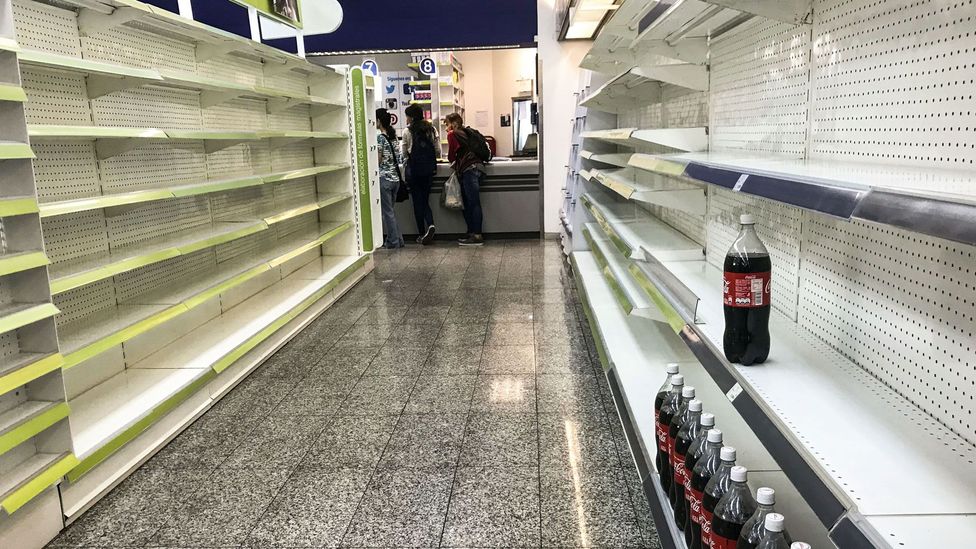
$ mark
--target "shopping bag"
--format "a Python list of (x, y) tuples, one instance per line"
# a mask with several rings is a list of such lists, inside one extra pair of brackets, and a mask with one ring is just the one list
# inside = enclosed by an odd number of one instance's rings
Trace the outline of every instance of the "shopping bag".
[(441, 197), (441, 203), (442, 207), (449, 209), (459, 210), (463, 209), (463, 203), (461, 195), (460, 182), (456, 173), (452, 173), (446, 182)]

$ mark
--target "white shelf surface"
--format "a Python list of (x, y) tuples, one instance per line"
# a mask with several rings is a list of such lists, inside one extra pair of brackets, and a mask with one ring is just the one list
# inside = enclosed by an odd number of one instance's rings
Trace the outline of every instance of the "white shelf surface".
[(652, 102), (660, 99), (660, 84), (668, 84), (696, 91), (706, 91), (708, 87), (708, 75), (706, 67), (700, 64), (668, 62), (664, 63), (630, 68), (611, 79), (580, 101), (579, 106), (610, 112), (618, 112), (622, 107), (633, 106), (635, 101)]
[(687, 212), (694, 215), (705, 216), (707, 201), (703, 186), (679, 180), (675, 180), (638, 171), (633, 168), (623, 168), (612, 170), (590, 169), (591, 180), (615, 192), (623, 198)]
[(579, 155), (583, 158), (591, 161), (618, 167), (623, 168), (627, 167), (633, 153), (599, 153), (586, 150), (582, 150)]
[(0, 414), (0, 437), (24, 423), (59, 405), (59, 402), (53, 402), (28, 400), (19, 404), (13, 408)]
[(664, 321), (664, 317), (638, 285), (627, 269), (628, 261), (621, 256), (617, 249), (596, 223), (588, 223), (583, 226), (583, 234), (590, 245), (598, 264), (602, 265), (601, 274), (610, 286), (615, 299), (623, 307), (627, 307), (625, 311), (627, 315), (646, 317), (655, 320)]
[(36, 453), (15, 466), (3, 475), (0, 475), (0, 501), (4, 500), (13, 492), (57, 463), (68, 454), (62, 454)]
[(337, 257), (329, 263), (318, 260), (309, 264), (319, 269), (300, 270), (272, 285), (185, 336), (176, 340), (140, 362), (70, 401), (72, 412), (70, 417), (76, 453), (81, 460), (86, 458), (194, 382), (206, 376), (219, 361), (321, 290), (337, 275), (357, 261), (359, 257)]
[(589, 210), (597, 220), (603, 230), (617, 245), (625, 256), (631, 258), (642, 258), (649, 252), (671, 260), (698, 260), (704, 255), (701, 246), (668, 226), (635, 204), (618, 200), (606, 192), (595, 191), (583, 194), (581, 205)]
[(593, 130), (581, 132), (581, 137), (585, 139), (594, 139), (622, 146), (633, 147), (652, 145), (659, 145), (687, 152), (698, 152), (708, 150), (708, 141), (706, 127), (693, 127), (691, 128), (666, 128), (656, 129), (622, 128), (603, 130)]

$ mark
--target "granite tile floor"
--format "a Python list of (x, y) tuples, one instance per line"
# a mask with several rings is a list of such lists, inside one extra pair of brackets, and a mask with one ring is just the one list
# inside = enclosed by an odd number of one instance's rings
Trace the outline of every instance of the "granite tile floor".
[(445, 243), (376, 254), (376, 270), (51, 543), (51, 547), (309, 548), (342, 547), (660, 547), (579, 301), (557, 243), (533, 241), (494, 241), (480, 249), (458, 248)]

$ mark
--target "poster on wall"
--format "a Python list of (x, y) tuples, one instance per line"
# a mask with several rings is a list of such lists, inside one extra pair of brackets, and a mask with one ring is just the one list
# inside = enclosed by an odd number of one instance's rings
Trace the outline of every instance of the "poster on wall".
[(252, 7), (275, 20), (297, 28), (302, 28), (301, 5), (300, 0), (231, 0), (234, 2), (245, 6)]
[(384, 71), (380, 73), (383, 87), (382, 92), (382, 98), (378, 100), (381, 108), (387, 109), (392, 116), (393, 127), (401, 134), (405, 127), (405, 118), (403, 111), (412, 99), (411, 88), (408, 83), (415, 77), (411, 72)]

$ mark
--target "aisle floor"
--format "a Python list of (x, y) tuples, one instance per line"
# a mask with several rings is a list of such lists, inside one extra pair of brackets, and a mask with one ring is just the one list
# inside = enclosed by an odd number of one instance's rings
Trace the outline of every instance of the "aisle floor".
[(51, 547), (658, 547), (658, 539), (578, 301), (557, 244), (550, 241), (491, 242), (482, 249), (461, 249), (445, 243), (376, 254), (376, 270), (51, 543)]

